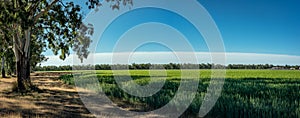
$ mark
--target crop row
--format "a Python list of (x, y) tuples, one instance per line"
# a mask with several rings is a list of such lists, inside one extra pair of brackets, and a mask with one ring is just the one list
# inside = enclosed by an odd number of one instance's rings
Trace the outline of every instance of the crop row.
[[(222, 92), (218, 100), (212, 109), (207, 115), (206, 117), (300, 117), (300, 71), (283, 71), (261, 70), (228, 70)], [(180, 71), (168, 70), (165, 83), (161, 90), (149, 97), (138, 97), (125, 92), (119, 86), (115, 80), (116, 77), (121, 78), (125, 75), (120, 74), (118, 75), (113, 75), (111, 71), (97, 71), (97, 79), (105, 94), (113, 100), (127, 101), (126, 104), (131, 104), (132, 108), (137, 104), (141, 104), (144, 108), (139, 111), (148, 111), (157, 109), (169, 103), (173, 99), (175, 95), (180, 96), (183, 98), (190, 97), (194, 97), (192, 94), (186, 94), (178, 93), (178, 88), (181, 84)], [(200, 78), (198, 89), (193, 101), (183, 115), (190, 115), (192, 116), (197, 114), (204, 99), (210, 80), (210, 70), (200, 70)], [(147, 85), (151, 79), (157, 80), (154, 82), (162, 82), (161, 77), (154, 77), (150, 78), (149, 73), (145, 70), (141, 71), (129, 71), (134, 82), (140, 85)], [(92, 74), (85, 74), (79, 78), (82, 83), (86, 83), (86, 87), (90, 84), (96, 84), (92, 82), (88, 83), (88, 79), (96, 76)], [(74, 84), (74, 78), (70, 75), (65, 75), (60, 77), (68, 84)], [(175, 107), (182, 102), (179, 100), (171, 103)], [(196, 82), (196, 78), (191, 80)], [(129, 81), (123, 81), (124, 84)], [(197, 70), (189, 70), (192, 71), (199, 71)], [(190, 93), (187, 91), (183, 93)]]

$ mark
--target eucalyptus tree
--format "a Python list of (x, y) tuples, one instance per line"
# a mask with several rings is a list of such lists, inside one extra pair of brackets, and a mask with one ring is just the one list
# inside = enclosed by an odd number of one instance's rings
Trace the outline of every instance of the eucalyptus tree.
[(12, 49), (8, 49), (5, 54), (5, 58), (4, 56), (5, 60), (5, 65), (7, 72), (8, 75), (11, 76), (12, 76), (13, 73), (15, 76), (16, 72), (16, 61), (14, 57), (14, 53)]
[[(32, 86), (30, 78), (30, 60), (31, 56), (30, 51), (33, 42), (37, 43), (44, 48), (51, 49), (55, 55), (59, 55), (60, 59), (65, 59), (70, 54), (70, 50), (73, 49), (81, 60), (87, 57), (89, 52), (87, 49), (91, 41), (90, 37), (93, 33), (93, 29), (92, 25), (82, 25), (82, 20), (83, 18), (81, 8), (82, 6), (74, 4), (71, 0), (67, 2), (62, 0), (0, 0), (0, 33), (11, 36), (12, 37), (1, 42), (6, 46), (12, 45), (16, 61), (17, 69), (17, 76), (18, 90), (22, 92), (28, 90)], [(104, 0), (111, 4), (112, 9), (118, 9), (121, 4), (125, 5), (132, 4), (132, 0)], [(91, 9), (101, 6), (100, 0), (86, 0), (86, 5)]]
[(6, 43), (5, 43), (8, 38), (8, 35), (3, 32), (0, 32), (0, 47), (2, 48), (0, 48), (1, 64), (1, 68), (2, 78), (6, 78), (5, 67), (5, 61), (7, 56), (8, 56), (7, 52), (11, 46), (7, 46)]

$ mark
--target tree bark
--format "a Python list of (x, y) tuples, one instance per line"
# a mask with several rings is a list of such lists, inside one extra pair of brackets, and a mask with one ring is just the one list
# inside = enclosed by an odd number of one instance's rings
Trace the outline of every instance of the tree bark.
[(13, 37), (14, 43), (15, 41), (13, 48), (14, 46), (14, 53), (16, 58), (17, 64), (17, 75), (18, 91), (21, 92), (27, 92), (32, 86), (31, 80), (30, 77), (30, 47), (29, 49), (30, 43), (30, 30), (26, 30), (24, 35), (25, 39), (26, 40), (22, 42), (15, 38), (19, 38), (18, 33), (17, 35)]
[(17, 74), (18, 90), (21, 91), (27, 91), (32, 85), (30, 78), (30, 58), (24, 56), (20, 56), (19, 60), (17, 62)]
[(2, 69), (1, 67), (2, 74), (2, 78), (6, 78), (5, 71), (5, 67), (4, 69), (5, 65), (5, 59), (3, 55), (2, 57)]

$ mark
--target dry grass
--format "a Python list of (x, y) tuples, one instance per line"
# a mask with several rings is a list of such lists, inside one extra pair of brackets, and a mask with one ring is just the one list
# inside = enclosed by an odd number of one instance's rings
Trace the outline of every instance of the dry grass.
[[(42, 91), (27, 93), (25, 96), (15, 92), (12, 92), (12, 87), (16, 85), (16, 78), (0, 78), (0, 118), (21, 118), (25, 117), (36, 118), (68, 117), (75, 118), (81, 117), (86, 118), (92, 118), (96, 117), (87, 110), (82, 102), (78, 93), (84, 93), (80, 95), (88, 96), (101, 101), (102, 98), (92, 92), (85, 89), (77, 88), (65, 84), (58, 79), (59, 75), (67, 73), (36, 73), (31, 75), (31, 79), (34, 85), (38, 87)], [(93, 110), (97, 109), (97, 116), (105, 118), (112, 117), (125, 117), (123, 116), (115, 116), (114, 113), (106, 114), (102, 112), (112, 108), (111, 104), (105, 102), (105, 105), (93, 104), (91, 105)], [(149, 116), (137, 116), (140, 117), (159, 117), (156, 115), (151, 115)], [(126, 111), (130, 109), (125, 109), (119, 108)]]
[(0, 117), (7, 118), (22, 118), (22, 117), (21, 113), (8, 113), (5, 115), (0, 115)]
[(16, 81), (16, 78), (0, 78), (0, 117), (9, 117), (13, 118), (30, 117), (88, 117), (86, 118), (94, 117), (85, 107), (81, 101), (76, 89), (74, 87), (66, 85), (61, 82), (56, 78), (61, 74), (65, 73), (38, 73), (31, 76), (33, 84), (39, 88), (42, 92), (34, 92), (23, 95), (11, 91)]

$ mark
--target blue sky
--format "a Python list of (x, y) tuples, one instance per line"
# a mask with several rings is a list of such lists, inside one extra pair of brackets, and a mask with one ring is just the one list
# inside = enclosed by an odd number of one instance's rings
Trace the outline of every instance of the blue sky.
[[(275, 1), (267, 0), (204, 0), (198, 0), (210, 14), (215, 22), (221, 33), (224, 43), (225, 49), (227, 53), (247, 53), (256, 54), (275, 55), (281, 55), (300, 56), (300, 6), (300, 1), (294, 0), (279, 0)], [(93, 42), (97, 44), (97, 48), (96, 53), (109, 53), (113, 51), (115, 45), (122, 40), (117, 52), (128, 52), (132, 51), (132, 48), (140, 42), (155, 39), (154, 43), (152, 42), (135, 47), (134, 51), (145, 52), (164, 52), (173, 50), (176, 51), (187, 52), (191, 51), (188, 47), (190, 44), (196, 52), (209, 52), (208, 48), (201, 34), (197, 34), (197, 33), (191, 24), (178, 14), (159, 9), (145, 8), (146, 9), (132, 10), (126, 9), (128, 12), (121, 16), (110, 25), (99, 42)], [(85, 6), (83, 0), (75, 0), (76, 3), (82, 4), (85, 14), (89, 13), (89, 10)], [(101, 20), (106, 18), (104, 16), (99, 16), (92, 21), (99, 22), (99, 26), (103, 26), (106, 24), (101, 24)], [(191, 15), (198, 15), (196, 11), (191, 11)], [(184, 3), (175, 3), (179, 8)], [(172, 49), (168, 49), (168, 45), (172, 45)], [(53, 54), (46, 52), (47, 55), (51, 56)], [(188, 44), (184, 44), (186, 40), (188, 40)], [(257, 62), (250, 62), (253, 63), (260, 63), (258, 59)]]
[(226, 49), (226, 51), (231, 52), (243, 52), (262, 53), (281, 54), (296, 55), (300, 55), (300, 11), (300, 0), (232, 0), (200, 0), (201, 4), (207, 9), (214, 19), (220, 30), (222, 34)]

